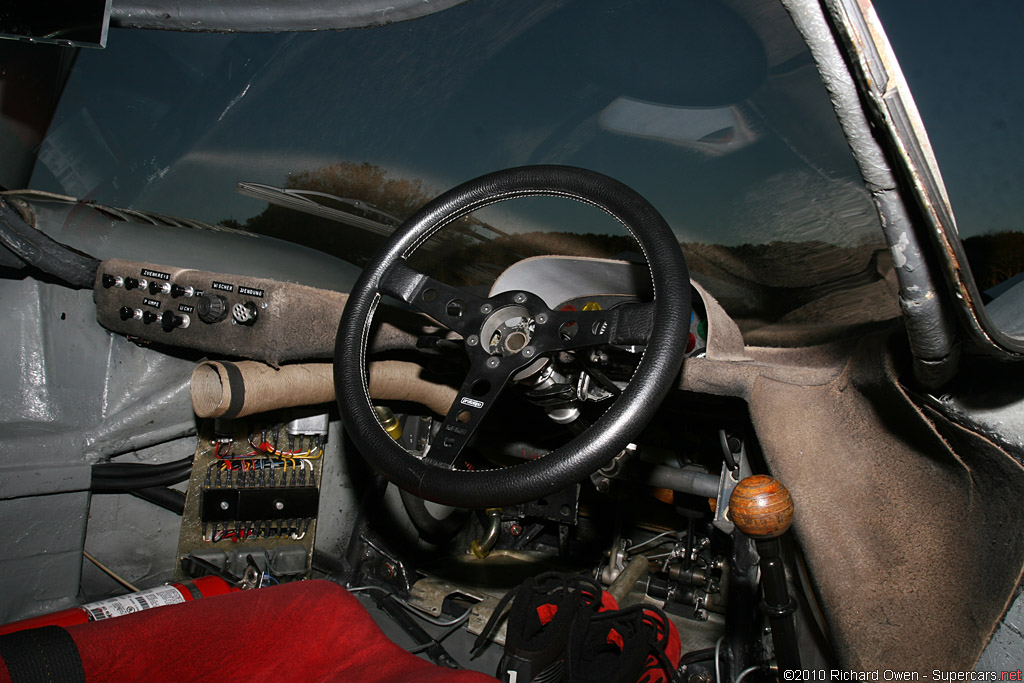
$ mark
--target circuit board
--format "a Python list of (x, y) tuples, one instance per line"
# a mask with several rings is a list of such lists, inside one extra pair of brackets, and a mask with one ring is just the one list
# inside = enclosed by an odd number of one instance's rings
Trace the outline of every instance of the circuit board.
[(323, 456), (327, 435), (327, 415), (284, 421), (236, 420), (229, 423), (209, 421), (201, 432), (188, 487), (179, 541), (175, 579), (185, 579), (215, 573), (227, 579), (238, 579), (255, 587), (305, 578), (310, 576), (319, 500)]

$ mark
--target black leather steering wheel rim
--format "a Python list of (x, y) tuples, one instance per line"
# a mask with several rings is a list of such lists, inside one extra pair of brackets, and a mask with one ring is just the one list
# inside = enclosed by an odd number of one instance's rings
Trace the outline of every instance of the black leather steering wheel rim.
[[(663, 217), (642, 196), (618, 181), (595, 172), (567, 166), (529, 166), (504, 170), (471, 180), (437, 197), (402, 224), (366, 267), (352, 289), (339, 328), (335, 346), (334, 375), (336, 395), (347, 433), (371, 466), (399, 487), (426, 499), (453, 506), (479, 508), (515, 504), (544, 497), (582, 480), (608, 462), (639, 434), (676, 382), (683, 358), (691, 310), (689, 275), (680, 246)], [(599, 419), (579, 436), (543, 457), (500, 469), (471, 471), (441, 467), (409, 454), (390, 437), (378, 423), (369, 399), (366, 374), (366, 355), (373, 314), (380, 299), (383, 280), (424, 242), (446, 225), (474, 211), (499, 201), (528, 196), (560, 196), (596, 206), (617, 219), (636, 238), (649, 264), (653, 283), (653, 323), (639, 364), (627, 387)]]

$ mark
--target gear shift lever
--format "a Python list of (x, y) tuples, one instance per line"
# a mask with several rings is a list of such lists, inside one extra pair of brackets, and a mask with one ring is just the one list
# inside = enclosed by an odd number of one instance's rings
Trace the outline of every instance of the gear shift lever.
[(765, 598), (765, 607), (769, 617), (777, 662), (781, 672), (801, 669), (793, 615), (796, 610), (796, 604), (789, 594), (779, 537), (788, 530), (793, 520), (794, 506), (788, 490), (777, 479), (764, 475), (754, 475), (744, 479), (736, 485), (729, 500), (729, 516), (739, 531), (755, 541), (760, 558), (761, 580)]

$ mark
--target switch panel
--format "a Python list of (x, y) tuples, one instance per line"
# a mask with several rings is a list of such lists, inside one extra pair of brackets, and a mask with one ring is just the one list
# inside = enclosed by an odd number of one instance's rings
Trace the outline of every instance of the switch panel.
[(94, 296), (99, 323), (112, 331), (136, 338), (218, 354), (250, 358), (275, 363), (291, 360), (331, 357), (338, 324), (347, 298), (346, 294), (266, 279), (112, 259), (102, 263), (97, 274)]

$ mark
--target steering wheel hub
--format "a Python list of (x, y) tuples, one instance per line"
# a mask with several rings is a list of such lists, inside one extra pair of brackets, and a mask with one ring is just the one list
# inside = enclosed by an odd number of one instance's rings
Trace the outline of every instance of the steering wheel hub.
[(530, 344), (536, 323), (535, 319), (527, 308), (518, 304), (501, 308), (490, 314), (485, 320), (480, 333), (480, 339), (484, 341), (484, 348), (491, 355), (510, 356), (521, 352)]

